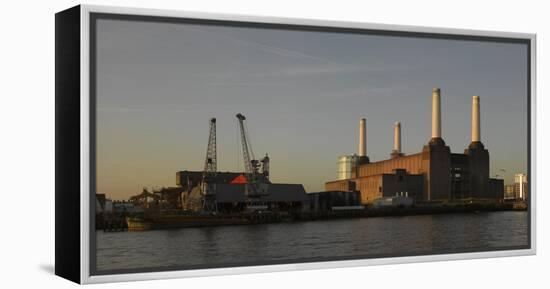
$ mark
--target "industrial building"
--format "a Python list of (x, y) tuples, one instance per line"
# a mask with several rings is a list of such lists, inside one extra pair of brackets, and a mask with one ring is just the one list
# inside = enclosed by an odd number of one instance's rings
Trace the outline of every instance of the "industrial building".
[(306, 212), (318, 213), (331, 211), (341, 209), (349, 210), (350, 209), (363, 209), (360, 207), (360, 197), (359, 192), (355, 191), (325, 191), (321, 192), (315, 192), (306, 194), (308, 198), (306, 204), (304, 204), (303, 211)]
[(465, 148), (463, 153), (452, 153), (450, 147), (446, 145), (441, 133), (441, 92), (440, 88), (433, 88), (432, 93), (432, 132), (430, 141), (418, 153), (406, 155), (401, 152), (401, 123), (396, 122), (394, 126), (394, 143), (389, 159), (371, 162), (367, 154), (367, 148), (366, 119), (360, 119), (359, 155), (341, 156), (338, 161), (338, 180), (326, 182), (324, 187), (328, 191), (359, 191), (362, 204), (373, 204), (375, 200), (388, 197), (403, 196), (411, 198), (417, 202), (471, 199), (487, 199), (498, 201), (502, 200), (504, 187), (503, 180), (489, 177), (489, 152), (481, 141), (480, 126), (480, 96), (472, 96), (472, 118), (471, 143)]
[[(236, 172), (218, 172), (211, 181), (215, 185), (216, 195), (214, 201), (218, 212), (226, 213), (239, 212), (244, 210), (249, 201), (245, 191), (247, 182), (245, 174)], [(307, 202), (307, 196), (303, 185), (299, 184), (290, 184), (272, 183), (267, 180), (261, 184), (266, 194), (260, 201), (271, 210), (278, 211), (297, 212), (301, 210), (304, 202)], [(203, 207), (204, 197), (201, 185), (203, 171), (180, 171), (176, 173), (177, 185), (183, 189), (182, 196), (182, 209), (192, 211), (200, 211)]]

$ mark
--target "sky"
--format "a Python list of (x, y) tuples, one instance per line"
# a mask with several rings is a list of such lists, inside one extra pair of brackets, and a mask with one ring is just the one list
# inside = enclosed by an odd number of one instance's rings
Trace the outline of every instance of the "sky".
[(272, 182), (303, 184), (307, 192), (324, 190), (324, 183), (337, 178), (337, 157), (358, 152), (359, 118), (367, 119), (367, 154), (371, 161), (388, 159), (392, 148), (394, 122), (400, 121), (402, 128), (402, 149), (405, 154), (418, 153), (431, 137), (431, 89), (441, 87), (442, 137), (453, 153), (462, 153), (471, 141), (471, 100), (473, 95), (480, 95), (481, 117), (481, 140), (490, 153), (491, 176), (499, 175), (507, 183), (513, 183), (513, 174), (527, 170), (527, 46), (522, 44), (309, 31), (99, 19), (97, 23), (97, 190), (116, 200), (140, 193), (143, 188), (175, 186), (176, 170), (203, 170), (208, 138), (209, 118), (217, 117), (218, 171), (243, 171), (243, 164), (236, 113), (246, 115), (251, 144), (257, 159), (268, 153), (271, 159), (270, 174)]

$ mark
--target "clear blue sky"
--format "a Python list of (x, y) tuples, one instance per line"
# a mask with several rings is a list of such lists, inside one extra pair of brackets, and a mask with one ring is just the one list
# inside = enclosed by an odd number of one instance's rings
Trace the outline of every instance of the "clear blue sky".
[(505, 168), (505, 183), (513, 182), (513, 173), (527, 171), (527, 45), (518, 44), (315, 32), (108, 20), (97, 20), (97, 148), (98, 190), (118, 200), (139, 193), (143, 186), (174, 186), (176, 170), (202, 170), (208, 137), (208, 119), (217, 117), (218, 168), (223, 171), (243, 170), (235, 113), (247, 115), (251, 142), (258, 158), (268, 151), (272, 161), (271, 174), (273, 182), (303, 183), (307, 191), (323, 190), (324, 182), (336, 178), (338, 156), (357, 152), (359, 118), (367, 118), (367, 153), (372, 161), (387, 159), (391, 151), (394, 121), (401, 121), (403, 153), (418, 153), (429, 140), (431, 131), (431, 88), (440, 87), (442, 91), (442, 136), (453, 152), (462, 152), (470, 142), (471, 96), (481, 96), (481, 140), (490, 151), (492, 177)]

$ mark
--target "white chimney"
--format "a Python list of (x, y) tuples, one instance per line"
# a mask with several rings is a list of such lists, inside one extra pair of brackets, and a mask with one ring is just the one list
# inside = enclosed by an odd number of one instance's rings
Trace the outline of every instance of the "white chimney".
[(394, 138), (393, 149), (393, 153), (401, 154), (401, 127), (400, 122), (395, 122), (394, 127)]
[(359, 156), (362, 157), (366, 156), (366, 120), (365, 118), (361, 118), (360, 120), (360, 124), (359, 143)]
[(440, 89), (438, 88), (433, 88), (432, 91), (432, 139), (435, 138), (441, 138), (441, 108)]
[(479, 96), (473, 96), (472, 101), (472, 119), (471, 136), (472, 142), (479, 142), (480, 140), (480, 101)]

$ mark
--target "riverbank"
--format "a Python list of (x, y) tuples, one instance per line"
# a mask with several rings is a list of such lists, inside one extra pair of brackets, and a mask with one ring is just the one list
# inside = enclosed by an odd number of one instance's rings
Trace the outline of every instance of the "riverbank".
[(422, 203), (410, 206), (375, 207), (371, 206), (342, 209), (334, 208), (324, 211), (296, 212), (292, 213), (286, 212), (268, 211), (236, 214), (205, 214), (177, 212), (169, 212), (128, 216), (118, 216), (111, 221), (105, 220), (96, 225), (96, 229), (108, 232), (131, 231), (142, 231), (164, 229), (172, 229), (192, 227), (202, 227), (263, 224), (270, 223), (308, 221), (349, 218), (366, 218), (400, 216), (429, 215), (507, 211), (527, 211), (527, 204), (518, 202), (510, 203), (476, 202), (461, 201), (461, 202)]
[(302, 213), (299, 219), (306, 220), (326, 219), (335, 218), (360, 217), (384, 217), (397, 216), (420, 215), (452, 214), (459, 213), (475, 213), (486, 212), (509, 211), (527, 211), (527, 205), (523, 202), (505, 203), (483, 202), (460, 202), (452, 203), (449, 202), (445, 203), (428, 203), (409, 206), (383, 207), (376, 208), (372, 207), (366, 207), (362, 210), (334, 210), (323, 212)]

